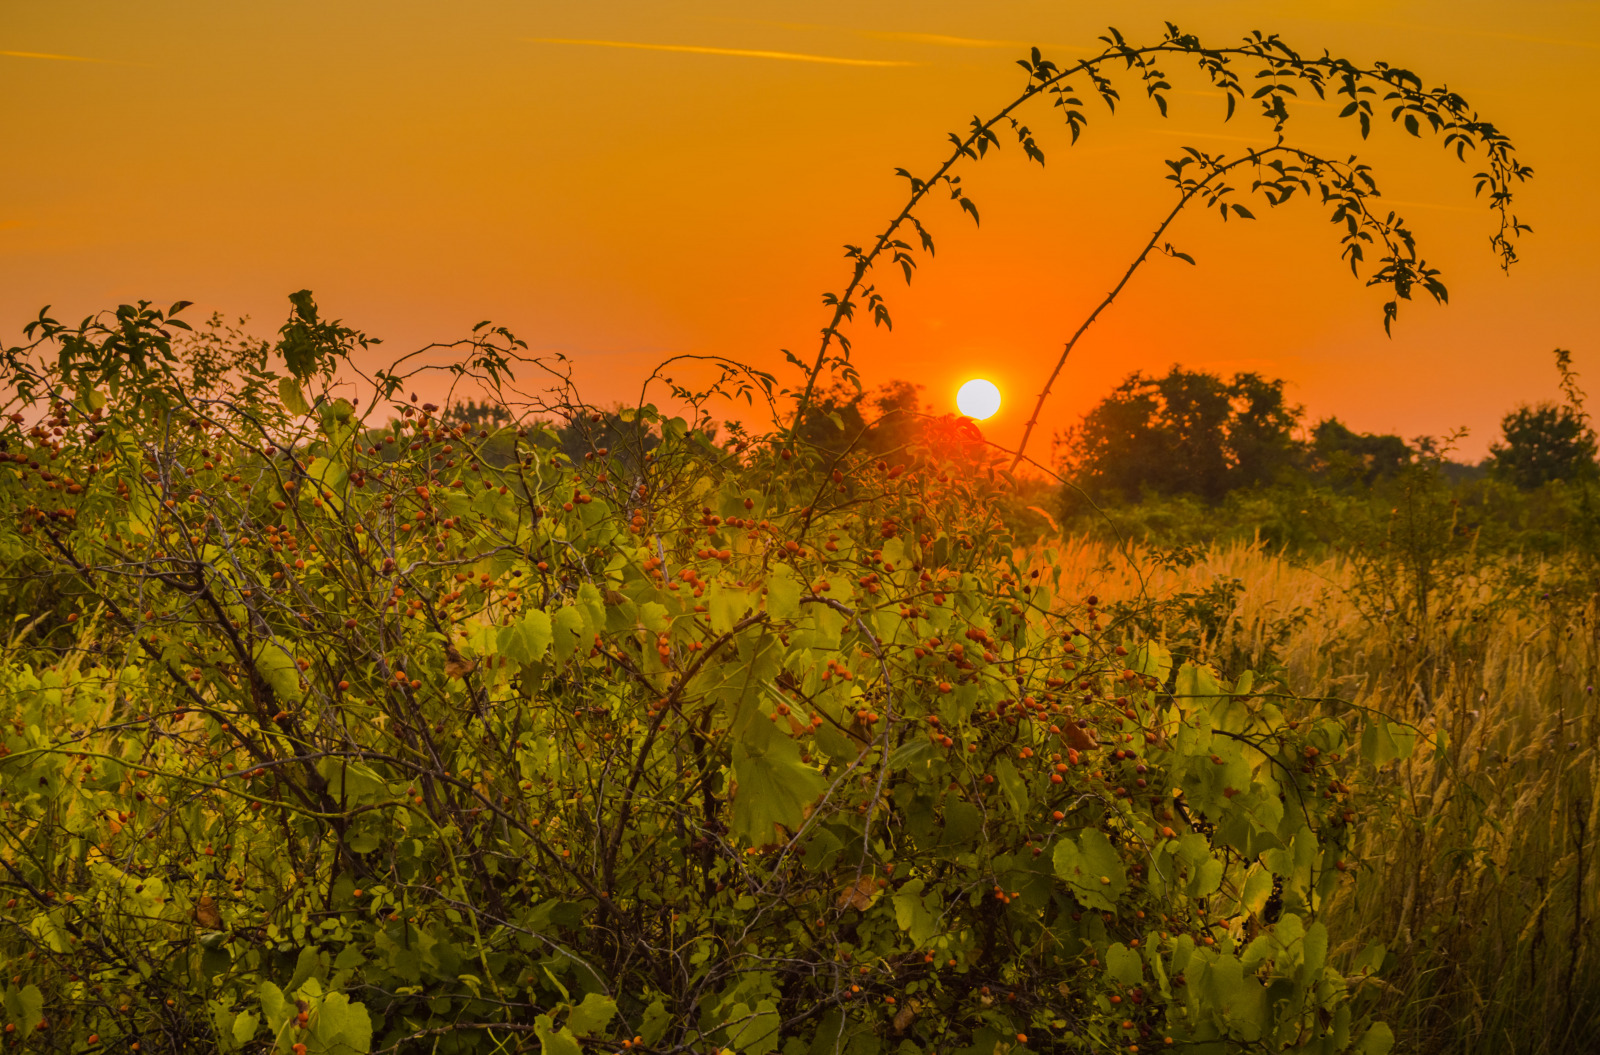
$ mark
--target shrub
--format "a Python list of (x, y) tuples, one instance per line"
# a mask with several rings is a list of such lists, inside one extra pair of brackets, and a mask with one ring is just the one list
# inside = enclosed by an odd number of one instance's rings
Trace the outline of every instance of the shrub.
[[(353, 388), (329, 379), (343, 342), (337, 337), (298, 372), (251, 368), (234, 392), (279, 391), (274, 403), (191, 393), (171, 373), (129, 371), (110, 389), (66, 390), (56, 366), (35, 374), (48, 416), (7, 424), (0, 547), (20, 595), (47, 583), (50, 604), (14, 638), (5, 656), (3, 972), (8, 1019), (34, 1049), (141, 1044), (141, 1050), (363, 1051), (424, 1042), (460, 1052), (539, 1043), (543, 1050), (965, 1050), (1262, 1042), (1287, 1050), (1384, 1050), (1387, 1031), (1362, 1024), (1352, 998), (1365, 962), (1339, 963), (1318, 908), (1344, 877), (1353, 756), (1386, 759), (1406, 743), (1405, 729), (1377, 719), (1288, 721), (1271, 685), (1225, 680), (1105, 621), (1106, 601), (1060, 595), (1052, 562), (1019, 563), (983, 478), (959, 479), (928, 450), (908, 464), (821, 459), (774, 437), (715, 446), (699, 424), (642, 407), (620, 415), (651, 450), (561, 452), (551, 426), (525, 417), (496, 436), (403, 401), (403, 376), (391, 372), (358, 402), (397, 425), (363, 432)], [(487, 389), (516, 363), (516, 343), (480, 341), (473, 353)], [(480, 448), (516, 443), (508, 464), (479, 462)], [(604, 416), (567, 404), (569, 428)]]
[(1491, 445), (1489, 463), (1495, 475), (1521, 488), (1535, 488), (1557, 480), (1575, 481), (1595, 479), (1597, 473), (1595, 437), (1580, 412), (1570, 406), (1542, 403), (1535, 406), (1523, 406), (1507, 414), (1502, 421), (1503, 441)]

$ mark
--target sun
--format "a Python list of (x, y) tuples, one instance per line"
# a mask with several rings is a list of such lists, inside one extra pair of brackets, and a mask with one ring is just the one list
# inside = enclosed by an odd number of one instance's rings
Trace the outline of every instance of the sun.
[(1002, 400), (998, 387), (990, 381), (981, 378), (967, 381), (958, 390), (956, 400), (958, 408), (963, 415), (976, 420), (982, 420), (991, 417), (999, 410)]

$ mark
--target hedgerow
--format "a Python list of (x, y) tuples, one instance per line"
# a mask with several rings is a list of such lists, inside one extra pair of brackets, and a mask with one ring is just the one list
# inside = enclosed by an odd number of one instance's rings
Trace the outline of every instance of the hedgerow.
[[(1343, 878), (1354, 755), (1384, 762), (1405, 734), (1381, 719), (1294, 721), (1247, 672), (1231, 682), (1106, 622), (1099, 598), (1061, 596), (1051, 561), (1022, 563), (994, 512), (997, 483), (926, 448), (895, 461), (819, 458), (776, 437), (715, 441), (697, 423), (643, 406), (574, 458), (541, 416), (498, 428), (443, 424), (437, 407), (406, 401), (401, 373), (381, 373), (363, 395), (338, 372), (356, 335), (321, 319), (306, 296), (289, 326), (327, 327), (307, 370), (262, 363), (200, 397), (172, 370), (135, 371), (65, 396), (85, 356), (37, 375), (54, 400), (45, 419), (7, 425), (0, 553), (40, 614), (15, 627), (4, 676), (4, 964), (9, 1041), (35, 1050), (256, 1051), (482, 1050), (993, 1051), (1251, 1044), (1303, 1051), (1383, 1050), (1388, 1033), (1356, 1015), (1361, 961), (1340, 962), (1317, 908)], [(509, 337), (480, 337), (459, 369), (493, 389), (520, 354)], [(158, 347), (173, 318), (143, 306), (138, 339)], [(568, 403), (569, 434), (603, 416)], [(125, 328), (83, 337), (102, 354)], [(370, 428), (357, 403), (392, 418)]]
[[(803, 443), (802, 424), (820, 382), (856, 380), (843, 327), (858, 307), (887, 327), (890, 312), (870, 272), (886, 260), (908, 279), (933, 242), (920, 211), (936, 189), (979, 218), (958, 170), (1013, 135), (1030, 160), (1045, 156), (1018, 108), (1048, 98), (1076, 141), (1088, 121), (1072, 80), (1113, 108), (1121, 75), (1165, 115), (1172, 84), (1156, 64), (1184, 59), (1228, 104), (1254, 99), (1277, 144), (1232, 156), (1191, 149), (1168, 164), (1178, 200), (1109, 294), (1065, 343), (1040, 405), (1077, 340), (1150, 258), (1195, 259), (1162, 239), (1190, 203), (1235, 219), (1306, 196), (1330, 210), (1349, 267), (1386, 291), (1385, 327), (1414, 291), (1447, 295), (1363, 162), (1294, 146), (1284, 132), (1300, 90), (1334, 98), (1365, 138), (1379, 104), (1411, 134), (1436, 133), (1457, 156), (1483, 151), (1477, 182), (1498, 222), (1490, 243), (1505, 266), (1515, 258), (1511, 186), (1529, 175), (1504, 137), (1455, 94), (1394, 66), (1299, 55), (1273, 35), (1212, 49), (1172, 25), (1157, 43), (1137, 47), (1112, 30), (1099, 54), (1059, 67), (1033, 50), (1018, 98), (952, 139), (954, 152), (925, 178), (911, 176), (909, 202), (873, 243), (846, 249), (853, 269), (802, 377), (791, 427), (714, 437), (698, 394), (671, 386), (688, 417), (640, 404), (608, 416), (560, 385), (540, 400), (517, 395), (515, 376), (561, 377), (506, 330), (483, 324), (445, 352), (471, 413), (408, 399), (420, 359), (364, 375), (374, 340), (322, 315), (304, 290), (274, 345), (218, 331), (185, 345), (181, 310), (139, 302), (67, 327), (43, 312), (4, 358), (13, 412), (0, 433), (0, 547), (14, 627), (0, 663), (3, 1044), (25, 1050), (613, 1052), (870, 1053), (1145, 1050), (1386, 1053), (1394, 1038), (1361, 1010), (1384, 948), (1346, 949), (1320, 916), (1350, 868), (1346, 847), (1374, 770), (1411, 751), (1411, 729), (1355, 708), (1336, 719), (1294, 707), (1280, 686), (1180, 659), (1099, 599), (1064, 593), (1054, 560), (1014, 548), (1001, 512), (1013, 482), (960, 427), (931, 430), (892, 458)], [(774, 378), (727, 362), (710, 393), (778, 401)]]

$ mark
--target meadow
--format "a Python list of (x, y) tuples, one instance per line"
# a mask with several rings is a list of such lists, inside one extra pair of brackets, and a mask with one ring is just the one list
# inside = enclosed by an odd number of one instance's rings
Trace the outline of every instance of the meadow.
[(1327, 908), (1353, 946), (1382, 942), (1390, 960), (1380, 1004), (1413, 1051), (1575, 1051), (1599, 1030), (1593, 920), (1600, 898), (1595, 871), (1597, 705), (1594, 691), (1600, 659), (1593, 567), (1571, 552), (1555, 556), (1477, 550), (1475, 539), (1463, 540), (1420, 594), (1401, 553), (1302, 555), (1248, 541), (1206, 546), (1174, 565), (1170, 551), (1080, 539), (1062, 545), (1036, 543), (1033, 560), (1049, 545), (1078, 591), (1147, 600), (1129, 605), (1130, 613), (1226, 669), (1269, 670), (1306, 713), (1341, 715), (1368, 707), (1417, 725), (1421, 746), (1411, 757), (1376, 773), (1359, 794), (1365, 803), (1355, 845), (1355, 880)]
[[(1395, 66), (1304, 55), (1265, 33), (1216, 49), (1172, 26), (1147, 45), (1110, 30), (1098, 52), (1060, 67), (1033, 48), (1020, 95), (952, 141), (877, 238), (851, 247), (813, 358), (788, 353), (789, 378), (703, 356), (697, 387), (650, 375), (636, 404), (597, 407), (508, 329), (482, 322), (463, 338), (380, 363), (377, 339), (327, 314), (301, 289), (273, 340), (142, 300), (64, 324), (44, 309), (3, 354), (6, 417), (0, 427), (0, 1047), (21, 1051), (726, 1055), (1002, 1055), (1027, 1052), (1350, 1053), (1576, 1050), (1600, 1025), (1595, 953), (1595, 525), (1584, 484), (1455, 495), (1421, 457), (1390, 488), (1273, 490), (1234, 478), (1247, 458), (1215, 457), (1200, 497), (1094, 510), (1028, 456), (1027, 442), (1075, 344), (1148, 258), (1194, 259), (1162, 238), (1186, 207), (1241, 221), (1295, 199), (1327, 210), (1349, 269), (1382, 291), (1385, 329), (1414, 294), (1447, 300), (1445, 285), (1358, 157), (1323, 157), (1285, 132), (1302, 92), (1329, 99), (1363, 139), (1383, 120), (1473, 161), (1500, 265), (1516, 260), (1512, 187), (1531, 176), (1505, 137), (1456, 94)], [(980, 218), (961, 173), (1008, 141), (1042, 165), (1045, 148), (1017, 113), (1046, 99), (1077, 142), (1091, 102), (1141, 96), (1165, 116), (1174, 62), (1275, 134), (1276, 145), (1227, 155), (1188, 148), (1167, 164), (1176, 204), (1059, 353), (1017, 449), (998, 453), (969, 418), (903, 413), (864, 421), (847, 324), (893, 325), (877, 266), (908, 282), (934, 249), (923, 207), (947, 195), (958, 218)], [(1288, 450), (1266, 431), (1229, 428), (1227, 442), (1261, 457)], [(1282, 397), (1251, 374), (1217, 405)]]

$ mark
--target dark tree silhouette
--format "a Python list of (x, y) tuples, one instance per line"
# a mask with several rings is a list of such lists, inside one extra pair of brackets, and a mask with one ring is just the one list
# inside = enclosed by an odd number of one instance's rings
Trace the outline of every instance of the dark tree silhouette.
[(1412, 461), (1415, 452), (1399, 435), (1390, 434), (1357, 433), (1334, 416), (1318, 423), (1311, 433), (1311, 468), (1335, 485), (1348, 484), (1369, 485), (1381, 479), (1392, 477)]
[(1227, 382), (1217, 375), (1173, 367), (1164, 377), (1152, 377), (1136, 370), (1084, 417), (1065, 445), (1069, 475), (1088, 493), (1134, 498), (1145, 491), (1161, 494), (1193, 494), (1215, 501), (1230, 491), (1271, 482), (1296, 465), (1300, 450), (1292, 435), (1302, 410), (1285, 402), (1282, 380), (1270, 380), (1253, 373), (1239, 373)]
[(1571, 406), (1544, 402), (1533, 406), (1523, 405), (1505, 416), (1502, 422), (1503, 441), (1490, 447), (1490, 466), (1494, 474), (1524, 489), (1536, 488), (1554, 480), (1593, 479), (1597, 474), (1595, 433)]

